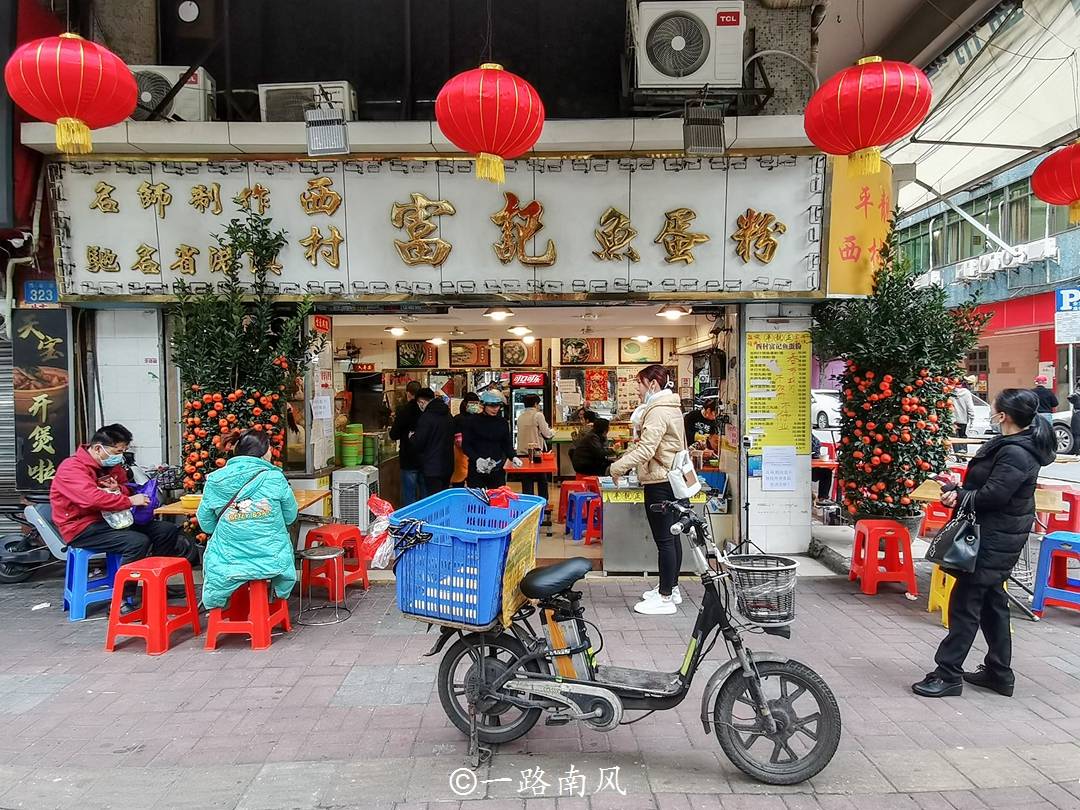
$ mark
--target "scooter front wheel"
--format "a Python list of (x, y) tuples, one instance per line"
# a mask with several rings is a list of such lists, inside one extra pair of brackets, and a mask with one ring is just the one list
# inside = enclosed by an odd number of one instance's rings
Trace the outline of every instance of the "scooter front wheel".
[[(3, 562), (0, 565), (0, 584), (14, 584), (23, 582), (31, 576), (33, 568), (19, 563)], [(18, 537), (14, 539), (5, 539), (1, 540), (5, 552), (15, 552), (23, 550), (24, 538)]]
[(725, 754), (735, 766), (758, 781), (775, 785), (793, 785), (810, 779), (828, 765), (837, 749), (841, 732), (841, 715), (835, 696), (822, 678), (806, 665), (790, 660), (785, 662), (764, 662), (756, 665), (761, 693), (768, 705), (776, 726), (770, 734), (758, 709), (751, 683), (741, 670), (737, 670), (725, 681), (718, 694), (714, 708), (714, 725), (718, 740)]

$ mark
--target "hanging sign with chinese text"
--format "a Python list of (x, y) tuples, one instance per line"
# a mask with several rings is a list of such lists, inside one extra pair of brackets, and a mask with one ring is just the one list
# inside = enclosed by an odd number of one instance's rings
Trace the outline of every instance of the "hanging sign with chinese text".
[(13, 312), (13, 377), (16, 441), (16, 485), (19, 492), (48, 491), (59, 463), (71, 454), (71, 412), (69, 395), (70, 363), (69, 311), (65, 309), (18, 309)]
[(359, 297), (374, 295), (458, 295), (624, 293), (726, 293), (732, 295), (818, 291), (826, 164), (822, 156), (769, 155), (727, 158), (655, 158), (536, 159), (507, 162), (504, 187), (474, 182), (471, 161), (94, 161), (56, 163), (49, 165), (64, 295), (169, 296), (174, 281), (215, 283), (228, 260), (214, 239), (243, 208), (273, 218), (272, 228), (286, 230), (287, 241), (269, 278), (283, 293)]
[(752, 332), (746, 334), (746, 371), (747, 377), (746, 426), (753, 443), (750, 454), (758, 456), (765, 446), (793, 446), (799, 455), (808, 455), (811, 450), (810, 394), (811, 336), (805, 332)]
[(835, 157), (832, 163), (827, 266), (828, 292), (830, 296), (870, 295), (874, 272), (879, 264), (878, 252), (886, 240), (893, 204), (892, 167), (884, 160), (875, 174), (852, 177), (848, 172), (845, 157)]

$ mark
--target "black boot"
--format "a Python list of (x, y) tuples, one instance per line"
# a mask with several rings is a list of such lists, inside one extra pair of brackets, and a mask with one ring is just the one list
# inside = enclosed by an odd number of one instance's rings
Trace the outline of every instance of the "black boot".
[(930, 698), (937, 698), (961, 695), (963, 690), (963, 681), (954, 682), (943, 680), (937, 672), (931, 672), (921, 681), (912, 685), (912, 691), (919, 696)]
[(1014, 689), (1014, 679), (1003, 679), (992, 674), (984, 665), (979, 665), (977, 672), (964, 672), (963, 680), (975, 686), (991, 690), (1005, 697), (1013, 697)]

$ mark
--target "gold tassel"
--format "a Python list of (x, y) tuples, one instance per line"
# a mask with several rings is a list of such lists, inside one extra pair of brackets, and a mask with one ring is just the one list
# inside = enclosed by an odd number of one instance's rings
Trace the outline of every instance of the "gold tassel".
[(1072, 225), (1080, 224), (1080, 200), (1070, 202), (1069, 209), (1069, 223)]
[(504, 160), (499, 156), (494, 154), (483, 152), (477, 154), (475, 171), (477, 178), (487, 180), (502, 185), (505, 181)]
[(848, 156), (848, 168), (849, 176), (855, 177), (875, 175), (880, 171), (881, 153), (877, 146), (858, 150)]
[(56, 144), (59, 150), (66, 154), (89, 154), (92, 150), (90, 129), (83, 121), (70, 117), (61, 117), (56, 122)]

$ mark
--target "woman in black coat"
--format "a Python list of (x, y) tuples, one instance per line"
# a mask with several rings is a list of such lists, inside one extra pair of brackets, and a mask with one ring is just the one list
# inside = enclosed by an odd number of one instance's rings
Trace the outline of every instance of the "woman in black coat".
[[(1056, 442), (1049, 422), (1035, 417), (1040, 403), (1031, 390), (1006, 389), (995, 399), (991, 421), (1001, 426), (1001, 435), (987, 442), (969, 464), (962, 490), (952, 489), (942, 495), (942, 505), (955, 507), (964, 493), (971, 493), (981, 540), (974, 572), (957, 576), (949, 604), (949, 631), (935, 655), (936, 669), (911, 688), (922, 697), (941, 697), (961, 695), (964, 681), (1011, 697), (1014, 685), (1008, 601), (1004, 586), (1026, 543), (1035, 518), (1035, 490), (1040, 468), (1054, 461)], [(984, 662), (976, 672), (964, 672), (963, 665), (978, 630), (982, 630), (989, 649)]]

